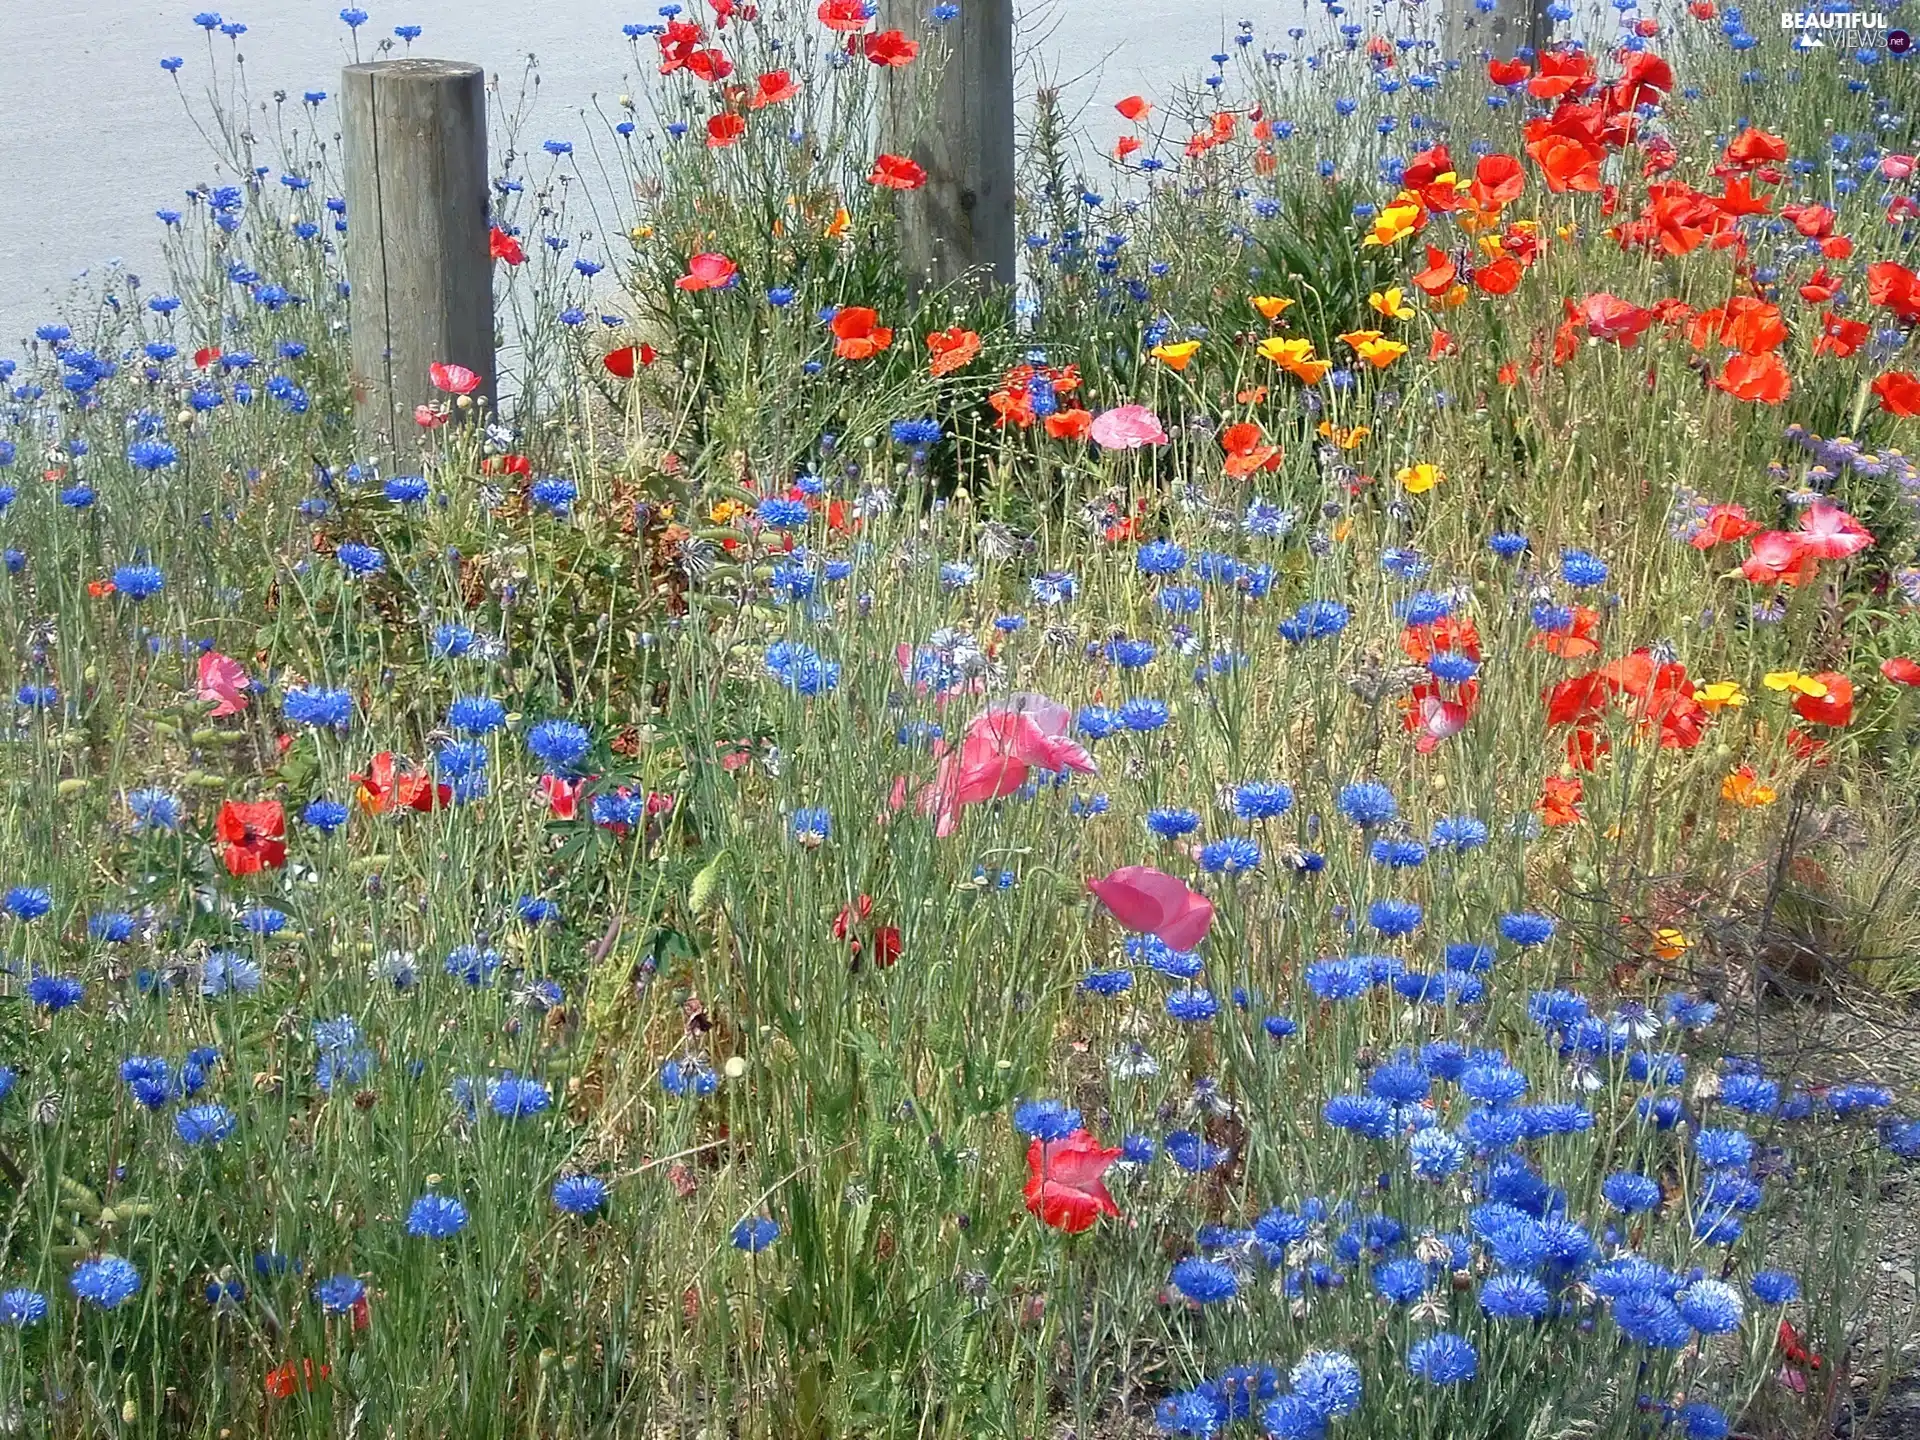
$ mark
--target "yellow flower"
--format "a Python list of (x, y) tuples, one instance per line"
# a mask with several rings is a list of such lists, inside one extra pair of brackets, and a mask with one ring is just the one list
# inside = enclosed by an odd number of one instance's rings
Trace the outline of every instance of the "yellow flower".
[(1383, 369), (1394, 361), (1407, 353), (1407, 346), (1399, 342), (1385, 339), (1374, 339), (1356, 347), (1360, 357), (1377, 369)]
[(1747, 697), (1737, 682), (1729, 681), (1707, 683), (1694, 692), (1693, 700), (1715, 714), (1725, 708), (1738, 708), (1746, 705)]
[(710, 508), (710, 520), (717, 525), (726, 525), (747, 511), (742, 503), (730, 499), (720, 501)]
[(1497, 234), (1478, 237), (1478, 243), (1483, 252), (1491, 258), (1497, 258), (1502, 254), (1504, 249), (1501, 237)]
[(1745, 808), (1759, 808), (1772, 804), (1778, 797), (1773, 788), (1759, 781), (1753, 767), (1744, 765), (1726, 775), (1721, 788), (1721, 798)]
[(1331, 362), (1315, 358), (1313, 343), (1306, 338), (1273, 336), (1261, 341), (1257, 347), (1258, 353), (1308, 384), (1317, 384), (1331, 368)]
[(1374, 218), (1369, 232), (1362, 241), (1363, 246), (1385, 246), (1394, 244), (1415, 232), (1424, 209), (1417, 201), (1397, 202), (1381, 210)]
[(1200, 342), (1190, 340), (1169, 344), (1156, 345), (1149, 352), (1150, 356), (1160, 361), (1176, 372), (1183, 371), (1200, 348)]
[(1663, 927), (1654, 931), (1652, 949), (1655, 956), (1661, 960), (1670, 961), (1679, 959), (1691, 946), (1691, 942), (1685, 934), (1678, 929)]
[(1415, 465), (1401, 468), (1396, 475), (1397, 482), (1410, 494), (1421, 494), (1431, 490), (1445, 478), (1439, 467), (1429, 462), (1422, 462)]
[(1413, 318), (1415, 312), (1404, 300), (1402, 288), (1396, 286), (1370, 294), (1368, 302), (1371, 308), (1383, 316), (1392, 319), (1405, 320)]
[(1340, 334), (1337, 338), (1357, 351), (1365, 344), (1382, 338), (1383, 332), (1375, 330), (1356, 330)]
[(1781, 692), (1793, 692), (1813, 698), (1823, 698), (1829, 693), (1825, 682), (1792, 670), (1768, 672), (1763, 678), (1764, 685), (1769, 689)]
[(1369, 427), (1359, 426), (1350, 428), (1334, 426), (1330, 421), (1323, 420), (1318, 427), (1318, 433), (1323, 438), (1333, 440), (1342, 450), (1353, 450), (1370, 438), (1371, 431)]
[(837, 209), (832, 220), (824, 229), (825, 238), (836, 239), (844, 235), (850, 227), (850, 215), (846, 208), (842, 207)]
[(1296, 302), (1289, 298), (1265, 295), (1250, 296), (1250, 304), (1267, 320), (1272, 322)]

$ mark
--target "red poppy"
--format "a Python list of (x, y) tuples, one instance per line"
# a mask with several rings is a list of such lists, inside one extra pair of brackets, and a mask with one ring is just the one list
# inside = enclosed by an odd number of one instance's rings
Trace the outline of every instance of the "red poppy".
[(1784, 531), (1766, 531), (1754, 537), (1748, 555), (1741, 568), (1742, 575), (1752, 583), (1797, 586), (1814, 575), (1818, 567), (1818, 558), (1808, 553), (1801, 536)]
[(283, 867), (286, 861), (284, 809), (279, 801), (238, 802), (229, 800), (223, 804), (216, 821), (216, 837), (221, 842), (223, 862), (231, 875), (240, 876)]
[(1241, 478), (1263, 469), (1271, 471), (1277, 469), (1282, 459), (1282, 452), (1279, 446), (1268, 443), (1260, 426), (1252, 422), (1243, 422), (1225, 427), (1220, 435), (1226, 454), (1223, 468), (1228, 477)]
[(1527, 84), (1528, 93), (1536, 99), (1556, 99), (1570, 95), (1578, 96), (1591, 89), (1595, 79), (1593, 58), (1587, 51), (1570, 49), (1548, 51), (1538, 57), (1539, 72)]
[(579, 801), (586, 783), (585, 779), (569, 779), (546, 773), (539, 781), (539, 791), (554, 818), (563, 821), (570, 821), (577, 818)]
[(510, 266), (517, 266), (525, 262), (526, 254), (520, 242), (513, 236), (496, 225), (491, 229), (489, 242), (491, 259), (505, 261)]
[(1891, 261), (1876, 262), (1868, 266), (1868, 298), (1871, 303), (1891, 310), (1901, 319), (1910, 323), (1920, 321), (1920, 276), (1910, 269)]
[(906, 37), (902, 31), (896, 29), (881, 32), (865, 37), (863, 51), (867, 59), (874, 64), (895, 68), (906, 66), (916, 58), (919, 48), (918, 43)]
[(1045, 430), (1050, 438), (1077, 441), (1085, 441), (1089, 438), (1093, 416), (1091, 411), (1080, 408), (1058, 410), (1045, 418)]
[(1873, 381), (1871, 388), (1886, 412), (1897, 417), (1909, 418), (1920, 414), (1920, 378), (1911, 372), (1893, 371), (1882, 374)]
[(700, 253), (692, 256), (688, 263), (688, 273), (675, 280), (676, 287), (684, 291), (693, 292), (731, 287), (737, 279), (739, 267), (725, 255), (716, 253)]
[(857, 33), (865, 30), (870, 22), (870, 16), (864, 0), (823, 0), (816, 12), (818, 18), (829, 29), (843, 33)]
[(1426, 268), (1409, 276), (1412, 284), (1431, 297), (1438, 297), (1450, 290), (1457, 283), (1458, 269), (1454, 261), (1440, 248), (1428, 245), (1426, 249)]
[(745, 118), (729, 110), (711, 116), (707, 122), (707, 146), (712, 149), (725, 148), (735, 143), (747, 130)]
[(1847, 358), (1855, 354), (1871, 337), (1871, 329), (1867, 324), (1828, 312), (1822, 315), (1822, 330), (1812, 346), (1813, 355)]
[(329, 1367), (323, 1363), (316, 1366), (312, 1359), (305, 1359), (297, 1365), (290, 1361), (268, 1372), (263, 1379), (263, 1387), (268, 1397), (274, 1399), (287, 1399), (304, 1389), (310, 1393), (331, 1374)]
[(869, 183), (879, 187), (902, 191), (918, 189), (926, 183), (927, 173), (923, 167), (907, 156), (880, 153), (876, 158), (873, 170), (869, 177)]
[(482, 384), (482, 376), (466, 366), (455, 363), (434, 362), (429, 365), (429, 377), (433, 385), (441, 391), (458, 395), (469, 395)]
[(1407, 626), (1403, 629), (1401, 643), (1404, 653), (1417, 664), (1428, 664), (1436, 655), (1449, 654), (1464, 656), (1477, 662), (1482, 658), (1481, 640), (1476, 626), (1471, 618), (1449, 615), (1431, 623)]
[(1118, 1148), (1104, 1148), (1083, 1128), (1057, 1141), (1032, 1140), (1027, 1155), (1029, 1175), (1024, 1191), (1027, 1209), (1048, 1226), (1075, 1235), (1091, 1229), (1101, 1215), (1116, 1217), (1121, 1213), (1102, 1179), (1109, 1168), (1125, 1152)]
[(1584, 816), (1578, 807), (1583, 800), (1583, 782), (1578, 778), (1565, 778), (1553, 776), (1545, 780), (1542, 795), (1537, 806), (1544, 825), (1554, 827), (1576, 824), (1583, 820)]
[(1598, 637), (1600, 613), (1592, 607), (1576, 605), (1572, 607), (1572, 616), (1564, 627), (1541, 630), (1533, 638), (1532, 645), (1565, 659), (1578, 659), (1597, 654), (1601, 648)]
[(1735, 504), (1719, 504), (1710, 508), (1689, 542), (1693, 548), (1704, 551), (1721, 544), (1737, 541), (1759, 530), (1758, 524), (1748, 518), (1743, 506)]
[(407, 809), (426, 812), (448, 803), (452, 794), (450, 785), (436, 784), (426, 771), (400, 770), (393, 752), (381, 752), (374, 757), (366, 775), (352, 774), (348, 777), (357, 784), (360, 805), (370, 813), (377, 814)]
[(1523, 273), (1519, 262), (1513, 256), (1503, 256), (1499, 259), (1475, 269), (1472, 276), (1475, 286), (1485, 293), (1496, 296), (1509, 294), (1518, 286)]
[(971, 330), (956, 326), (945, 331), (931, 333), (925, 338), (930, 356), (929, 371), (934, 378), (944, 376), (964, 367), (979, 354), (981, 347), (980, 335)]
[(650, 344), (641, 343), (620, 348), (611, 352), (604, 357), (603, 364), (606, 370), (617, 378), (632, 380), (640, 368), (652, 365), (658, 354)]
[(1576, 304), (1572, 301), (1564, 302), (1568, 319), (1577, 320), (1590, 337), (1612, 341), (1624, 348), (1632, 346), (1652, 321), (1653, 312), (1605, 292), (1596, 292)]
[(793, 99), (799, 94), (799, 87), (792, 79), (788, 70), (777, 70), (760, 75), (757, 82), (756, 91), (749, 103), (752, 109), (759, 109)]
[(508, 474), (525, 477), (532, 474), (532, 463), (529, 457), (516, 454), (509, 454), (501, 457), (488, 457), (482, 461), (482, 473), (499, 474)]
[(1751, 169), (1763, 165), (1784, 163), (1788, 157), (1788, 143), (1782, 138), (1756, 128), (1747, 128), (1726, 145), (1723, 160), (1726, 165), (1739, 169)]
[(878, 313), (868, 306), (844, 306), (836, 312), (830, 328), (836, 337), (835, 354), (841, 358), (857, 361), (869, 360), (892, 344), (892, 329), (878, 325)]
[(1743, 401), (1776, 405), (1782, 403), (1791, 392), (1791, 377), (1777, 355), (1769, 351), (1761, 353), (1740, 353), (1730, 357), (1722, 374), (1712, 382), (1716, 387)]
[(1835, 728), (1847, 726), (1852, 719), (1854, 694), (1851, 679), (1837, 672), (1821, 672), (1812, 677), (1827, 688), (1823, 695), (1796, 694), (1793, 704), (1794, 711), (1807, 722)]
[(1487, 75), (1492, 84), (1502, 87), (1512, 87), (1529, 79), (1532, 73), (1531, 68), (1524, 60), (1516, 59), (1502, 60), (1490, 57), (1487, 64)]
[(205, 368), (221, 360), (223, 351), (217, 347), (205, 347), (196, 351), (193, 362), (196, 368)]
[(1114, 154), (1115, 161), (1123, 162), (1142, 147), (1143, 143), (1139, 138), (1131, 135), (1122, 135), (1116, 140)]
[(1481, 157), (1477, 163), (1469, 194), (1482, 209), (1499, 209), (1521, 197), (1525, 185), (1525, 171), (1514, 156), (1503, 153), (1495, 153)]
[(1910, 687), (1920, 686), (1920, 663), (1908, 657), (1893, 657), (1882, 662), (1880, 666), (1881, 672), (1885, 678), (1894, 683)]
[(1801, 298), (1811, 304), (1828, 304), (1839, 294), (1842, 284), (1841, 278), (1831, 275), (1823, 264), (1798, 289)]
[(1137, 123), (1145, 118), (1151, 110), (1149, 102), (1139, 95), (1133, 95), (1116, 102), (1115, 109), (1128, 121)]
[(1538, 140), (1529, 142), (1527, 149), (1545, 176), (1549, 189), (1556, 193), (1575, 191), (1598, 193), (1601, 187), (1599, 166), (1606, 154), (1601, 147), (1562, 135), (1549, 134)]

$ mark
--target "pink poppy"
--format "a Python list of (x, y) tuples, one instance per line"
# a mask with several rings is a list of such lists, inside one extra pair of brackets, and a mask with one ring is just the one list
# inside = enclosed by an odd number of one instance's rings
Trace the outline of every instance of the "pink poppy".
[(1879, 168), (1884, 179), (1897, 180), (1909, 178), (1914, 172), (1916, 161), (1915, 155), (1890, 153), (1881, 157)]
[(1156, 936), (1174, 950), (1193, 950), (1208, 934), (1214, 913), (1212, 903), (1174, 876), (1144, 865), (1118, 868), (1103, 879), (1088, 882), (1089, 891), (1103, 903), (1125, 929)]
[(441, 391), (458, 395), (470, 394), (479, 387), (482, 381), (481, 375), (469, 368), (456, 363), (434, 362), (429, 367), (429, 375), (434, 386)]
[(1873, 536), (1853, 517), (1824, 499), (1815, 502), (1800, 516), (1799, 527), (1803, 551), (1822, 559), (1842, 559), (1857, 553), (1873, 544)]
[(730, 287), (737, 280), (738, 269), (735, 263), (723, 254), (707, 252), (693, 255), (688, 262), (688, 273), (678, 278), (675, 283), (677, 288), (691, 292)]
[(211, 718), (223, 718), (238, 713), (245, 708), (251, 682), (243, 667), (234, 659), (216, 651), (209, 651), (199, 656), (197, 698), (202, 702), (215, 702)]
[(1471, 711), (1467, 705), (1427, 695), (1421, 702), (1421, 716), (1420, 731), (1415, 743), (1416, 752), (1423, 754), (1432, 753), (1441, 741), (1461, 733), (1470, 721)]
[(957, 750), (939, 741), (934, 749), (941, 762), (934, 781), (922, 790), (917, 802), (921, 813), (936, 818), (936, 835), (947, 836), (956, 828), (962, 808), (1013, 793), (1026, 783), (1032, 769), (1097, 773), (1097, 766), (1084, 749), (1067, 736), (1071, 715), (1067, 708), (1042, 696), (1022, 694), (994, 704), (973, 720)]
[(1135, 404), (1128, 404), (1103, 412), (1092, 421), (1090, 432), (1092, 439), (1104, 449), (1136, 449), (1148, 444), (1158, 445), (1168, 443), (1168, 437), (1156, 415), (1148, 408)]
[(449, 418), (448, 414), (430, 405), (422, 404), (415, 407), (414, 416), (416, 424), (424, 429), (436, 429), (446, 424)]
[(1043, 1142), (1036, 1138), (1030, 1143), (1028, 1157), (1029, 1176), (1023, 1193), (1028, 1210), (1048, 1226), (1075, 1235), (1090, 1229), (1102, 1215), (1117, 1217), (1121, 1213), (1104, 1183), (1104, 1174), (1123, 1153), (1122, 1149), (1102, 1147), (1085, 1129), (1079, 1129), (1062, 1139)]

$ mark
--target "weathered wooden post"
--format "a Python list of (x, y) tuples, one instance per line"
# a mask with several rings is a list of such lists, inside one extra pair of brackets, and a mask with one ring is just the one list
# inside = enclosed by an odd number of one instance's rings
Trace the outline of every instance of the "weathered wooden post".
[(1527, 47), (1539, 52), (1547, 46), (1550, 29), (1545, 12), (1548, 0), (1497, 0), (1491, 13), (1483, 12), (1470, 0), (1446, 0), (1448, 57), (1467, 61), (1482, 49), (1498, 59), (1512, 58), (1518, 48)]
[[(1015, 278), (1013, 0), (960, 0), (958, 16), (944, 25), (952, 52), (940, 80), (930, 115), (915, 116), (896, 81), (888, 115), (890, 148), (913, 159), (927, 171), (926, 185), (900, 195), (904, 259), (915, 286), (944, 286), (971, 272), (985, 272), (996, 282), (1010, 285)], [(925, 0), (886, 0), (884, 23), (915, 35), (924, 22)]]
[(357, 434), (362, 455), (399, 464), (415, 431), (414, 407), (448, 398), (433, 388), (428, 369), (435, 362), (459, 363), (483, 377), (474, 397), (495, 400), (495, 322), (492, 281), (484, 71), (476, 65), (425, 59), (404, 59), (351, 65), (343, 71), (345, 173), (348, 210), (347, 267), (351, 291), (351, 345)]

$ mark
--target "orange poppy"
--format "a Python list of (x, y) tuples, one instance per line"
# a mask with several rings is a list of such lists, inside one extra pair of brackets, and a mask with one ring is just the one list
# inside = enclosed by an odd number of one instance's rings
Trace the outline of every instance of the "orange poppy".
[(1131, 95), (1116, 102), (1115, 108), (1125, 119), (1136, 123), (1144, 119), (1150, 112), (1152, 106), (1140, 95)]
[(758, 78), (756, 91), (750, 102), (751, 108), (759, 109), (789, 100), (799, 95), (799, 86), (792, 80), (789, 71), (779, 70), (763, 74)]
[(357, 784), (359, 803), (370, 813), (377, 814), (406, 809), (426, 812), (448, 803), (451, 797), (451, 786), (444, 784), (436, 785), (430, 775), (423, 771), (400, 771), (393, 752), (381, 752), (373, 758), (367, 775), (353, 774), (348, 777)]
[(1565, 628), (1537, 632), (1530, 643), (1564, 659), (1580, 659), (1598, 653), (1601, 647), (1598, 638), (1600, 618), (1599, 612), (1591, 607), (1577, 605), (1572, 608), (1572, 619)]
[(1045, 430), (1050, 438), (1085, 442), (1089, 437), (1093, 416), (1091, 411), (1080, 408), (1059, 410), (1045, 417)]
[(1511, 256), (1502, 256), (1501, 258), (1478, 268), (1473, 273), (1472, 278), (1474, 285), (1485, 293), (1496, 296), (1509, 294), (1517, 287), (1522, 277), (1522, 270), (1518, 261)]
[(1426, 249), (1426, 267), (1408, 277), (1412, 284), (1431, 297), (1438, 297), (1452, 288), (1458, 279), (1458, 266), (1442, 249), (1429, 245)]
[(1228, 476), (1241, 478), (1263, 469), (1270, 471), (1277, 469), (1283, 457), (1280, 447), (1265, 442), (1263, 431), (1257, 423), (1242, 422), (1226, 427), (1221, 433), (1221, 440), (1227, 453), (1223, 468)]
[(1546, 826), (1553, 827), (1576, 824), (1586, 818), (1578, 808), (1583, 799), (1583, 782), (1578, 778), (1548, 777), (1545, 781), (1542, 794), (1537, 807)]
[(981, 349), (981, 337), (974, 331), (956, 326), (945, 331), (931, 333), (925, 338), (930, 355), (929, 372), (934, 377), (944, 376), (964, 367), (977, 357)]
[(1738, 541), (1758, 531), (1760, 525), (1748, 518), (1743, 506), (1735, 504), (1722, 504), (1711, 507), (1688, 542), (1692, 547), (1704, 551), (1720, 544)]
[(919, 47), (917, 42), (906, 37), (903, 31), (894, 29), (867, 36), (862, 48), (867, 59), (874, 64), (894, 68), (903, 67), (911, 63), (917, 56)]
[(927, 173), (923, 167), (907, 156), (880, 153), (876, 158), (873, 170), (869, 177), (869, 183), (878, 187), (909, 192), (926, 184)]
[(1782, 138), (1756, 128), (1748, 128), (1729, 142), (1724, 153), (1724, 163), (1734, 168), (1751, 169), (1762, 165), (1784, 163), (1788, 157), (1788, 143)]
[(1851, 358), (1871, 337), (1871, 328), (1865, 323), (1828, 312), (1822, 316), (1822, 329), (1812, 348), (1814, 356), (1824, 355), (1839, 358)]
[(1777, 797), (1776, 789), (1761, 782), (1752, 765), (1742, 765), (1729, 773), (1723, 780), (1720, 791), (1721, 798), (1743, 808), (1761, 808), (1774, 802)]

